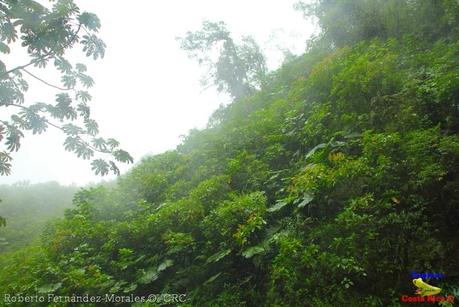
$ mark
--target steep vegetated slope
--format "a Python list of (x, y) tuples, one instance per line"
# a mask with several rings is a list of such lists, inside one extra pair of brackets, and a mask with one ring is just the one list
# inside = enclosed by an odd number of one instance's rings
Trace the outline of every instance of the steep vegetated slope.
[(115, 189), (93, 188), (79, 192), (74, 201), (77, 209), (67, 211), (65, 219), (47, 227), (41, 247), (22, 251), (1, 260), (0, 293), (102, 294), (106, 293), (147, 295), (151, 293), (186, 293), (189, 306), (383, 306), (399, 304), (400, 295), (413, 293), (410, 272), (445, 272), (442, 288), (454, 294), (459, 286), (459, 44), (457, 38), (458, 13), (453, 1), (424, 1), (436, 9), (442, 5), (449, 27), (432, 26), (397, 35), (387, 30), (384, 35), (353, 36), (348, 40), (334, 40), (333, 31), (326, 32), (305, 54), (276, 71), (261, 91), (219, 109), (210, 120), (208, 129), (192, 131), (176, 150), (146, 158), (120, 179)]

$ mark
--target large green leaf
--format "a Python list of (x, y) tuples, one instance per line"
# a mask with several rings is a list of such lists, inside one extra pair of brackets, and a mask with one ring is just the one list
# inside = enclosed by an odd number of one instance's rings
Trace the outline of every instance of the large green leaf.
[(161, 272), (165, 270), (169, 267), (173, 265), (173, 260), (168, 259), (163, 262), (157, 267), (152, 267), (148, 269), (138, 281), (140, 283), (144, 284), (148, 284), (158, 279)]
[(137, 285), (136, 283), (132, 283), (130, 284), (125, 288), (123, 290), (124, 293), (130, 293), (134, 291), (135, 289), (136, 291)]
[(148, 269), (147, 270), (141, 278), (139, 278), (138, 282), (144, 284), (148, 284), (158, 279), (159, 277), (159, 275), (156, 267)]
[(214, 281), (223, 273), (221, 272), (220, 272), (216, 274), (211, 277), (206, 281), (205, 282), (204, 284), (212, 283)]
[(254, 246), (249, 248), (244, 251), (243, 250), (242, 256), (243, 256), (248, 259), (254, 256), (255, 255), (265, 252), (267, 250), (262, 246)]
[(288, 202), (284, 201), (281, 201), (277, 202), (274, 206), (267, 209), (268, 212), (273, 212), (277, 211), (281, 209), (287, 205), (288, 205)]
[(321, 143), (323, 144), (320, 144), (316, 146), (308, 152), (306, 156), (305, 155), (305, 159), (307, 159), (311, 157), (317, 150), (325, 148), (328, 145), (325, 143)]
[(226, 256), (230, 254), (232, 250), (230, 249), (225, 249), (227, 250), (220, 251), (214, 254), (207, 259), (206, 264), (217, 262)]
[(312, 198), (314, 197), (308, 194), (305, 194), (303, 200), (298, 204), (298, 208), (302, 208), (309, 204), (314, 198)]
[(167, 268), (172, 266), (174, 262), (172, 261), (174, 260), (167, 259), (158, 266), (157, 272), (161, 272), (167, 269)]
[(59, 289), (62, 285), (63, 284), (59, 282), (59, 283), (52, 284), (48, 284), (43, 286), (39, 288), (38, 287), (38, 292), (41, 293), (51, 293)]

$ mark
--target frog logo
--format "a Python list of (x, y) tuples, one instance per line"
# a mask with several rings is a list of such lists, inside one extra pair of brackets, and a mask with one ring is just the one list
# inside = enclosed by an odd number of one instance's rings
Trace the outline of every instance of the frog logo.
[(422, 297), (426, 296), (430, 296), (435, 295), (441, 292), (441, 289), (437, 287), (432, 286), (423, 281), (422, 278), (416, 278), (418, 279), (413, 279), (413, 283), (418, 289), (416, 290), (416, 294), (420, 295)]

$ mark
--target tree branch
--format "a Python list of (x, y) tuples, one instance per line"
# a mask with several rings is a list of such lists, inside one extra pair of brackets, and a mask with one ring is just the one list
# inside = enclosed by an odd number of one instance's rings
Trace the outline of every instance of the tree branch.
[[(78, 135), (76, 135), (76, 139), (77, 138), (86, 146), (96, 152), (102, 153), (105, 154), (111, 154), (111, 152), (103, 151), (96, 148), (91, 145), (85, 140)], [(65, 130), (60, 126), (53, 123), (49, 121), (45, 118), (43, 118), (44, 122), (45, 122), (49, 125), (64, 132), (65, 134)], [(8, 104), (8, 106), (12, 106), (20, 108), (25, 110), (29, 111), (31, 110), (27, 107), (21, 105), (15, 104)]]
[[(53, 49), (45, 54), (36, 59), (35, 59), (24, 65), (19, 66), (9, 70), (0, 76), (2, 77), (8, 75), (13, 72), (19, 70), (23, 69), (42, 60), (46, 59), (46, 58), (54, 53)], [(72, 44), (77, 37), (77, 36), (79, 32), (82, 27), (81, 22), (78, 26), (78, 28), (70, 40), (69, 43), (64, 46), (63, 49), (64, 50)]]
[(2, 76), (4, 75), (8, 75), (13, 72), (19, 70), (23, 69), (42, 60), (44, 59), (53, 53), (52, 51), (51, 51), (47, 53), (38, 58), (31, 61), (27, 64), (20, 66), (14, 68), (4, 73)]
[(59, 90), (65, 91), (69, 91), (74, 89), (74, 87), (70, 88), (62, 88), (49, 83), (35, 75), (30, 72), (24, 68), (21, 68), (21, 70), (22, 70), (31, 76), (47, 85), (51, 87), (55, 88)]

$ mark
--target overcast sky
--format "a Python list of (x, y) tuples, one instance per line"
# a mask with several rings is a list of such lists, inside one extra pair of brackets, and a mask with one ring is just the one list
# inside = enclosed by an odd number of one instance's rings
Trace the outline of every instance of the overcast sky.
[[(162, 1), (140, 0), (123, 1), (115, 0), (75, 0), (80, 9), (96, 13), (102, 22), (101, 37), (107, 45), (106, 55), (103, 60), (91, 61), (80, 54), (72, 55), (70, 59), (88, 64), (88, 72), (97, 84), (89, 91), (93, 97), (91, 104), (93, 118), (97, 120), (102, 136), (115, 138), (121, 142), (121, 147), (129, 151), (137, 162), (146, 154), (156, 154), (175, 148), (180, 142), (180, 137), (193, 128), (204, 128), (211, 113), (222, 103), (228, 103), (228, 97), (217, 94), (212, 88), (203, 92), (199, 82), (203, 70), (180, 49), (175, 38), (189, 31), (199, 30), (203, 20), (224, 21), (234, 36), (252, 35), (267, 53), (269, 67), (273, 69), (279, 66), (282, 56), (276, 45), (288, 48), (296, 54), (304, 52), (306, 39), (313, 33), (313, 27), (292, 7), (296, 0), (176, 0)], [(19, 152), (14, 154), (12, 175), (0, 178), (0, 184), (20, 181), (41, 182), (55, 180), (65, 184), (84, 184), (100, 181), (101, 177), (93, 175), (89, 162), (78, 159), (73, 153), (66, 152), (62, 145), (64, 138), (60, 132), (49, 129), (45, 134), (37, 136), (26, 135)], [(30, 89), (26, 96), (27, 102), (45, 101), (54, 98), (56, 91), (30, 79)], [(10, 56), (13, 63), (23, 64), (25, 58), (21, 50), (13, 49)], [(33, 70), (37, 74), (46, 79), (48, 72)]]

